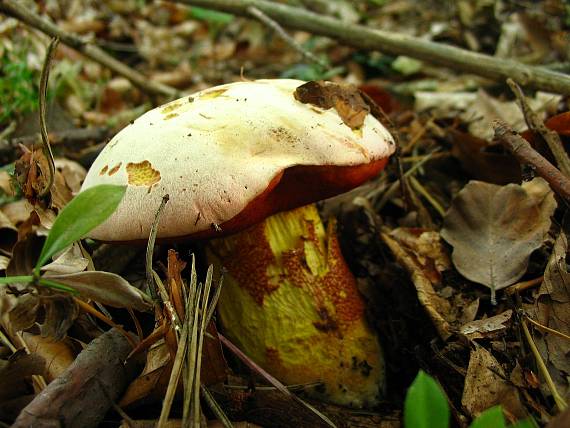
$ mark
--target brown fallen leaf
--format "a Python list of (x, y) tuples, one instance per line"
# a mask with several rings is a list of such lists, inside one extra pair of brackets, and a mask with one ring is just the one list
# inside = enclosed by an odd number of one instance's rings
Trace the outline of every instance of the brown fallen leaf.
[(381, 236), (384, 243), (388, 246), (397, 262), (407, 270), (417, 291), (418, 299), (432, 321), (442, 339), (445, 340), (451, 336), (451, 328), (449, 323), (442, 314), (450, 313), (451, 307), (449, 302), (437, 294), (430, 279), (433, 273), (427, 274), (422, 265), (412, 251), (408, 249), (390, 234), (382, 231)]
[[(490, 143), (486, 140), (478, 138), (466, 132), (454, 129), (448, 129), (447, 131), (452, 143), (452, 153), (454, 157), (458, 159), (464, 170), (468, 173), (471, 178), (491, 183), (502, 185), (515, 182), (520, 182), (521, 178), (521, 166), (513, 155), (503, 150), (502, 146)], [(497, 165), (502, 166), (497, 169)]]
[[(536, 296), (534, 305), (527, 306), (527, 311), (538, 323), (564, 334), (570, 337), (570, 274), (567, 267), (566, 257), (568, 250), (568, 242), (565, 234), (561, 233), (556, 239), (553, 250), (545, 271), (543, 283), (540, 287)], [(570, 399), (570, 387), (568, 377), (570, 370), (570, 340), (552, 333), (545, 333), (535, 328), (534, 340), (560, 393), (568, 400)]]
[(536, 178), (522, 185), (512, 184), (501, 186), (475, 181), (471, 181), (458, 193), (445, 217), (441, 236), (454, 247), (452, 258), (454, 265), (461, 274), (470, 280), (490, 287), (494, 301), (495, 291), (513, 284), (525, 273), (531, 253), (542, 245), (551, 224), (551, 217), (556, 207), (556, 201), (547, 183), (542, 178)]
[(362, 126), (366, 117), (370, 111), (370, 107), (363, 98), (358, 88), (351, 85), (343, 85), (331, 82), (317, 81), (312, 81), (299, 86), (296, 90), (294, 94), (295, 99), (306, 104), (312, 104), (318, 107), (325, 109), (335, 108), (345, 124), (352, 129), (356, 129)]
[(512, 310), (508, 310), (500, 314), (484, 319), (472, 321), (463, 325), (460, 330), (460, 333), (470, 340), (486, 338), (494, 338), (506, 331), (509, 322), (511, 321), (513, 312)]
[(506, 381), (504, 370), (492, 354), (483, 347), (477, 346), (471, 352), (469, 364), (467, 371), (461, 403), (469, 413), (471, 417), (475, 417), (485, 410), (493, 406), (500, 404), (507, 413), (518, 419), (525, 417), (526, 413), (520, 399), (517, 389), (513, 385)]

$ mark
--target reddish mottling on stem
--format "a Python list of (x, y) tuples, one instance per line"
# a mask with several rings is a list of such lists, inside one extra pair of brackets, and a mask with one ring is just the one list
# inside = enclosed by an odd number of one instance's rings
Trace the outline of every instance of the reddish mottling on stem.
[[(236, 280), (245, 291), (249, 293), (257, 304), (262, 305), (266, 295), (277, 289), (280, 286), (271, 282), (267, 274), (267, 267), (275, 262), (275, 257), (272, 252), (269, 243), (265, 237), (263, 223), (251, 227), (247, 233), (228, 238), (230, 240), (239, 240), (230, 244), (240, 249), (240, 256), (223, 258), (224, 254), (220, 254), (224, 260), (224, 265), (228, 270), (229, 274)], [(224, 251), (221, 244), (219, 248), (220, 251)]]

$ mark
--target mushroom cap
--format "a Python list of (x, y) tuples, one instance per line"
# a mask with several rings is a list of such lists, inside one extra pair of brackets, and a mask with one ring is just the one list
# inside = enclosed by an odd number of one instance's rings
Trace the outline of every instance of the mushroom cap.
[(370, 114), (365, 115), (362, 125), (354, 129), (345, 124), (335, 108), (323, 108), (296, 100), (294, 93), (305, 82), (287, 79), (277, 79), (233, 83), (210, 88), (176, 100), (147, 112), (122, 130), (110, 141), (91, 166), (81, 190), (100, 184), (127, 185), (127, 191), (120, 205), (110, 218), (91, 232), (90, 237), (105, 241), (134, 241), (147, 239), (163, 195), (169, 194), (169, 199), (160, 218), (157, 235), (159, 239), (218, 236), (241, 230), (274, 213), (290, 209), (350, 190), (376, 175), (384, 166), (395, 149), (394, 141), (384, 126)]

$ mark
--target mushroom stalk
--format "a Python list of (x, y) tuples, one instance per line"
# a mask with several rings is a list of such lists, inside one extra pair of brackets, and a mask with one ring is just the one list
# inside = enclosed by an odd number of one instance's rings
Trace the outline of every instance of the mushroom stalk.
[(320, 382), (319, 386), (308, 390), (309, 394), (337, 404), (360, 408), (376, 405), (382, 394), (384, 379), (384, 362), (378, 339), (365, 320), (365, 304), (358, 291), (355, 279), (342, 256), (336, 233), (336, 223), (331, 219), (325, 229), (314, 203), (294, 210), (277, 214), (241, 233), (212, 241), (209, 248), (210, 258), (228, 269), (218, 307), (219, 319), (226, 335), (259, 365), (286, 384), (292, 384)]

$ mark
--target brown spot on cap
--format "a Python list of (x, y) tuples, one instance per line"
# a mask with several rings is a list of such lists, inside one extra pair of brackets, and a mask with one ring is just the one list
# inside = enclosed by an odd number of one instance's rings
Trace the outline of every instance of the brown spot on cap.
[(99, 175), (103, 175), (107, 172), (108, 168), (108, 165), (106, 165), (100, 170)]
[(119, 163), (109, 170), (108, 175), (111, 176), (118, 172), (122, 164), (122, 162), (119, 162)]
[(161, 178), (160, 171), (153, 169), (151, 163), (147, 160), (137, 163), (127, 163), (126, 169), (128, 176), (128, 183), (135, 186), (151, 186), (157, 183)]

